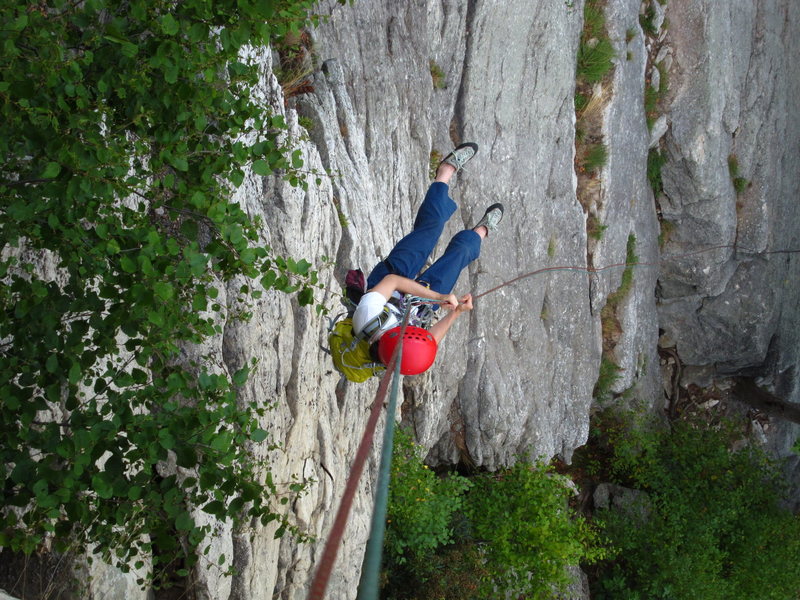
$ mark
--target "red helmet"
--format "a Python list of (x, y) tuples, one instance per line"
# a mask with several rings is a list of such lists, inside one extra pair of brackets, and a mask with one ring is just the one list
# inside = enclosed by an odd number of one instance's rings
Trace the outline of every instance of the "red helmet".
[[(415, 375), (426, 371), (434, 362), (437, 350), (437, 342), (430, 332), (420, 327), (407, 326), (403, 338), (403, 348), (400, 372), (404, 375)], [(401, 327), (395, 327), (383, 334), (379, 341), (378, 353), (382, 362), (388, 365), (392, 355), (400, 339)]]

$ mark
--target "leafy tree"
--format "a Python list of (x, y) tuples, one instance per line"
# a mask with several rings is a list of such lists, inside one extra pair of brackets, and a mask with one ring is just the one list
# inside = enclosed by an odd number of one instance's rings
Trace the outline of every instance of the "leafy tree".
[(619, 552), (615, 559), (602, 565), (598, 572), (592, 597), (631, 600), (649, 598), (720, 600), (747, 598), (785, 600), (796, 598), (800, 587), (800, 576), (796, 568), (800, 555), (800, 519), (781, 506), (784, 491), (778, 466), (755, 446), (731, 451), (731, 443), (735, 438), (729, 429), (713, 430), (700, 423), (675, 422), (671, 431), (648, 428), (615, 430), (611, 436), (611, 466), (617, 482), (643, 490), (648, 498), (627, 511), (603, 510), (598, 515), (604, 522), (605, 533)]
[[(197, 526), (189, 511), (195, 506), (218, 518), (280, 520), (279, 536), (290, 526), (270, 500), (278, 491), (269, 478), (262, 484), (246, 448), (267, 438), (257, 424), (264, 407), (238, 403), (236, 389), (247, 381), (247, 367), (230, 377), (205, 364), (181, 366), (177, 360), (180, 347), (219, 333), (224, 311), (217, 286), (242, 275), (264, 288), (297, 294), (301, 305), (312, 304), (316, 275), (309, 262), (280, 258), (259, 243), (259, 228), (230, 197), (249, 169), (257, 175), (279, 174), (302, 186), (300, 153), (288, 144), (283, 118), (250, 92), (260, 76), (258, 66), (245, 52), (249, 47), (278, 42), (289, 32), (316, 23), (311, 0), (183, 0), (179, 2), (156, 0), (42, 0), (35, 2), (4, 2), (0, 8), (0, 273), (0, 422), (3, 483), (0, 493), (0, 546), (31, 553), (50, 537), (57, 551), (82, 550), (91, 542), (100, 554), (126, 567), (141, 555), (155, 554), (155, 560), (195, 562), (208, 528)], [(33, 260), (51, 259), (53, 273), (36, 272)], [(174, 459), (183, 475), (166, 474), (159, 465)], [(243, 299), (261, 292), (249, 283), (240, 289)]]

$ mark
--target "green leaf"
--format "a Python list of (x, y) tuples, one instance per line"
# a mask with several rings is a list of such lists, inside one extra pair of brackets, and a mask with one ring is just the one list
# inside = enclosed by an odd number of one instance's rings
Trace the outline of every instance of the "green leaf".
[(255, 429), (251, 434), (250, 439), (254, 442), (258, 443), (264, 441), (267, 437), (267, 432), (261, 429)]
[(105, 473), (100, 473), (92, 476), (92, 486), (94, 490), (100, 498), (107, 499), (111, 498), (113, 494), (113, 489), (111, 483), (109, 482)]
[[(177, 169), (180, 171), (188, 171), (188, 160), (184, 157), (180, 156), (178, 157), (174, 157), (170, 159), (170, 163)], [(174, 78), (172, 82), (173, 84), (176, 80)]]
[(11, 30), (16, 31), (21, 31), (27, 26), (28, 22), (28, 18), (27, 14), (22, 14), (15, 19), (11, 25)]
[(46, 370), (50, 373), (55, 373), (59, 370), (58, 357), (54, 354), (50, 354), (46, 361)]
[(271, 171), (269, 164), (263, 159), (258, 159), (253, 164), (253, 171), (256, 175), (265, 176), (270, 175)]
[(123, 255), (120, 259), (120, 265), (123, 271), (129, 273), (133, 273), (137, 271), (137, 266), (136, 262), (127, 255)]
[(77, 362), (73, 362), (69, 370), (68, 375), (68, 380), (70, 384), (77, 384), (80, 379), (81, 375), (81, 370), (80, 366)]
[(170, 13), (168, 13), (162, 17), (161, 16), (160, 22), (163, 33), (167, 35), (172, 36), (176, 34), (179, 30), (180, 26), (179, 24)]
[(158, 297), (162, 300), (167, 301), (172, 299), (174, 295), (174, 289), (172, 285), (168, 283), (164, 282), (156, 282), (154, 285), (154, 291)]
[(292, 152), (292, 168), (299, 169), (303, 166), (304, 162), (302, 158), (302, 153), (299, 149)]
[(298, 301), (301, 306), (305, 306), (313, 304), (314, 300), (313, 291), (311, 288), (304, 288), (299, 292), (298, 297)]
[(184, 510), (183, 512), (179, 513), (175, 520), (175, 526), (178, 531), (190, 531), (194, 526), (194, 522), (189, 512)]
[(249, 367), (245, 367), (240, 369), (234, 374), (233, 378), (233, 382), (236, 386), (240, 386), (244, 384), (247, 380), (249, 375)]
[(61, 165), (56, 162), (50, 162), (46, 165), (45, 169), (41, 175), (41, 178), (48, 179), (54, 178), (60, 173), (61, 169)]

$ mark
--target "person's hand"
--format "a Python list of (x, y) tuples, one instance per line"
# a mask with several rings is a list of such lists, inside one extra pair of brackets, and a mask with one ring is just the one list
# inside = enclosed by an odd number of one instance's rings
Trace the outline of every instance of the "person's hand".
[(469, 311), (473, 309), (473, 300), (471, 294), (467, 294), (461, 298), (458, 306), (455, 310), (459, 313)]
[(453, 310), (457, 308), (459, 304), (457, 297), (453, 293), (449, 294), (441, 294), (440, 301), (442, 302), (442, 306), (448, 310)]

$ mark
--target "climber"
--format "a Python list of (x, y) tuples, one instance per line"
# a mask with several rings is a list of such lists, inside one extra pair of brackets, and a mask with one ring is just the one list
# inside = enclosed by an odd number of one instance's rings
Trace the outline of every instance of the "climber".
[(473, 309), (471, 293), (458, 298), (451, 292), (462, 269), (479, 256), (482, 240), (497, 227), (503, 216), (503, 205), (499, 203), (492, 204), (475, 227), (458, 233), (452, 238), (443, 255), (421, 274), (421, 270), (436, 245), (446, 222), (458, 207), (448, 194), (448, 182), (477, 152), (477, 144), (469, 142), (459, 145), (438, 166), (435, 179), (429, 188), (415, 220), (413, 231), (399, 241), (385, 260), (376, 265), (367, 278), (367, 291), (361, 298), (353, 315), (353, 330), (356, 335), (367, 337), (383, 363), (387, 364), (399, 339), (401, 314), (394, 302), (403, 298), (403, 294), (431, 300), (441, 304), (450, 312), (427, 330), (410, 323), (405, 332), (401, 370), (404, 375), (417, 374), (429, 369), (435, 358), (438, 345), (459, 314)]

